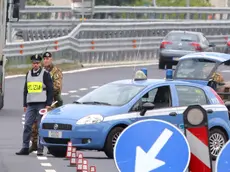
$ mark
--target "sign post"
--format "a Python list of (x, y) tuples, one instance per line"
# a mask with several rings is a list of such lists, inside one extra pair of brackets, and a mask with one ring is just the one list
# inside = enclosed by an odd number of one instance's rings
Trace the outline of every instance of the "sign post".
[(189, 143), (191, 151), (191, 158), (189, 168), (190, 171), (195, 172), (212, 172), (212, 164), (210, 152), (209, 138), (208, 119), (206, 110), (201, 106), (199, 105), (191, 105), (186, 109), (183, 116), (184, 118), (184, 126), (185, 134)]
[(138, 172), (149, 172), (153, 170), (157, 172), (173, 171), (184, 172), (187, 170), (189, 164), (190, 158), (190, 150), (189, 145), (184, 135), (178, 128), (171, 124), (167, 122), (161, 120), (149, 119), (150, 120), (145, 120), (134, 123), (126, 128), (120, 135), (115, 145), (114, 150), (114, 157), (116, 166), (119, 172), (129, 171)]

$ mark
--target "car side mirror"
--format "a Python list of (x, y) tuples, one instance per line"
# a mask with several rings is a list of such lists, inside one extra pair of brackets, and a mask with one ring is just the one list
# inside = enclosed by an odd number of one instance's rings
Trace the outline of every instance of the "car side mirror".
[(149, 103), (145, 103), (142, 105), (142, 109), (140, 113), (140, 116), (144, 116), (146, 112), (146, 111), (154, 109), (155, 105), (152, 103), (147, 102)]
[(214, 43), (210, 43), (209, 46), (210, 47), (215, 47), (216, 45)]

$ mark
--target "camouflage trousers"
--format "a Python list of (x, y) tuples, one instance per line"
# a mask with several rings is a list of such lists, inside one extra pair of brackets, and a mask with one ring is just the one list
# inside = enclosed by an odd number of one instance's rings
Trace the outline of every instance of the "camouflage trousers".
[[(37, 122), (36, 120), (32, 127), (32, 131), (31, 138), (32, 144), (37, 145), (38, 137), (38, 131)], [(52, 109), (56, 108), (62, 105), (63, 104), (62, 100), (61, 103), (60, 103), (54, 107)]]

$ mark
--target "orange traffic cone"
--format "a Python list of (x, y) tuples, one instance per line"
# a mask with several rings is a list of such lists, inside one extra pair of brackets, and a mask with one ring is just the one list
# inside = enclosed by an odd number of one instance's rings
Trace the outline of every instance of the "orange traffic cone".
[(76, 148), (74, 147), (72, 147), (72, 151), (70, 161), (70, 166), (76, 166), (77, 160), (76, 153), (77, 155), (76, 150)]
[(90, 166), (90, 171), (88, 172), (96, 172), (96, 167), (94, 166)]
[(77, 172), (82, 172), (83, 168), (83, 154), (81, 153), (78, 154), (77, 163)]
[(66, 159), (67, 159), (71, 158), (72, 150), (72, 143), (70, 142), (68, 142), (67, 150), (66, 155)]

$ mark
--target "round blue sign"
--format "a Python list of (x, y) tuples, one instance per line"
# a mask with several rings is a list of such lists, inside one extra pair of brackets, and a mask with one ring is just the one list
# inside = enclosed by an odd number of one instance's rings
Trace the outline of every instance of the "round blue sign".
[(160, 120), (152, 119), (144, 120), (134, 123), (126, 128), (120, 135), (115, 145), (114, 150), (114, 157), (116, 166), (119, 172), (154, 172), (178, 171), (183, 172), (187, 170), (190, 160), (190, 148), (187, 140), (184, 134), (176, 127), (170, 123)]
[(215, 172), (230, 172), (230, 140), (229, 140), (222, 149), (219, 154), (216, 161), (216, 167)]

